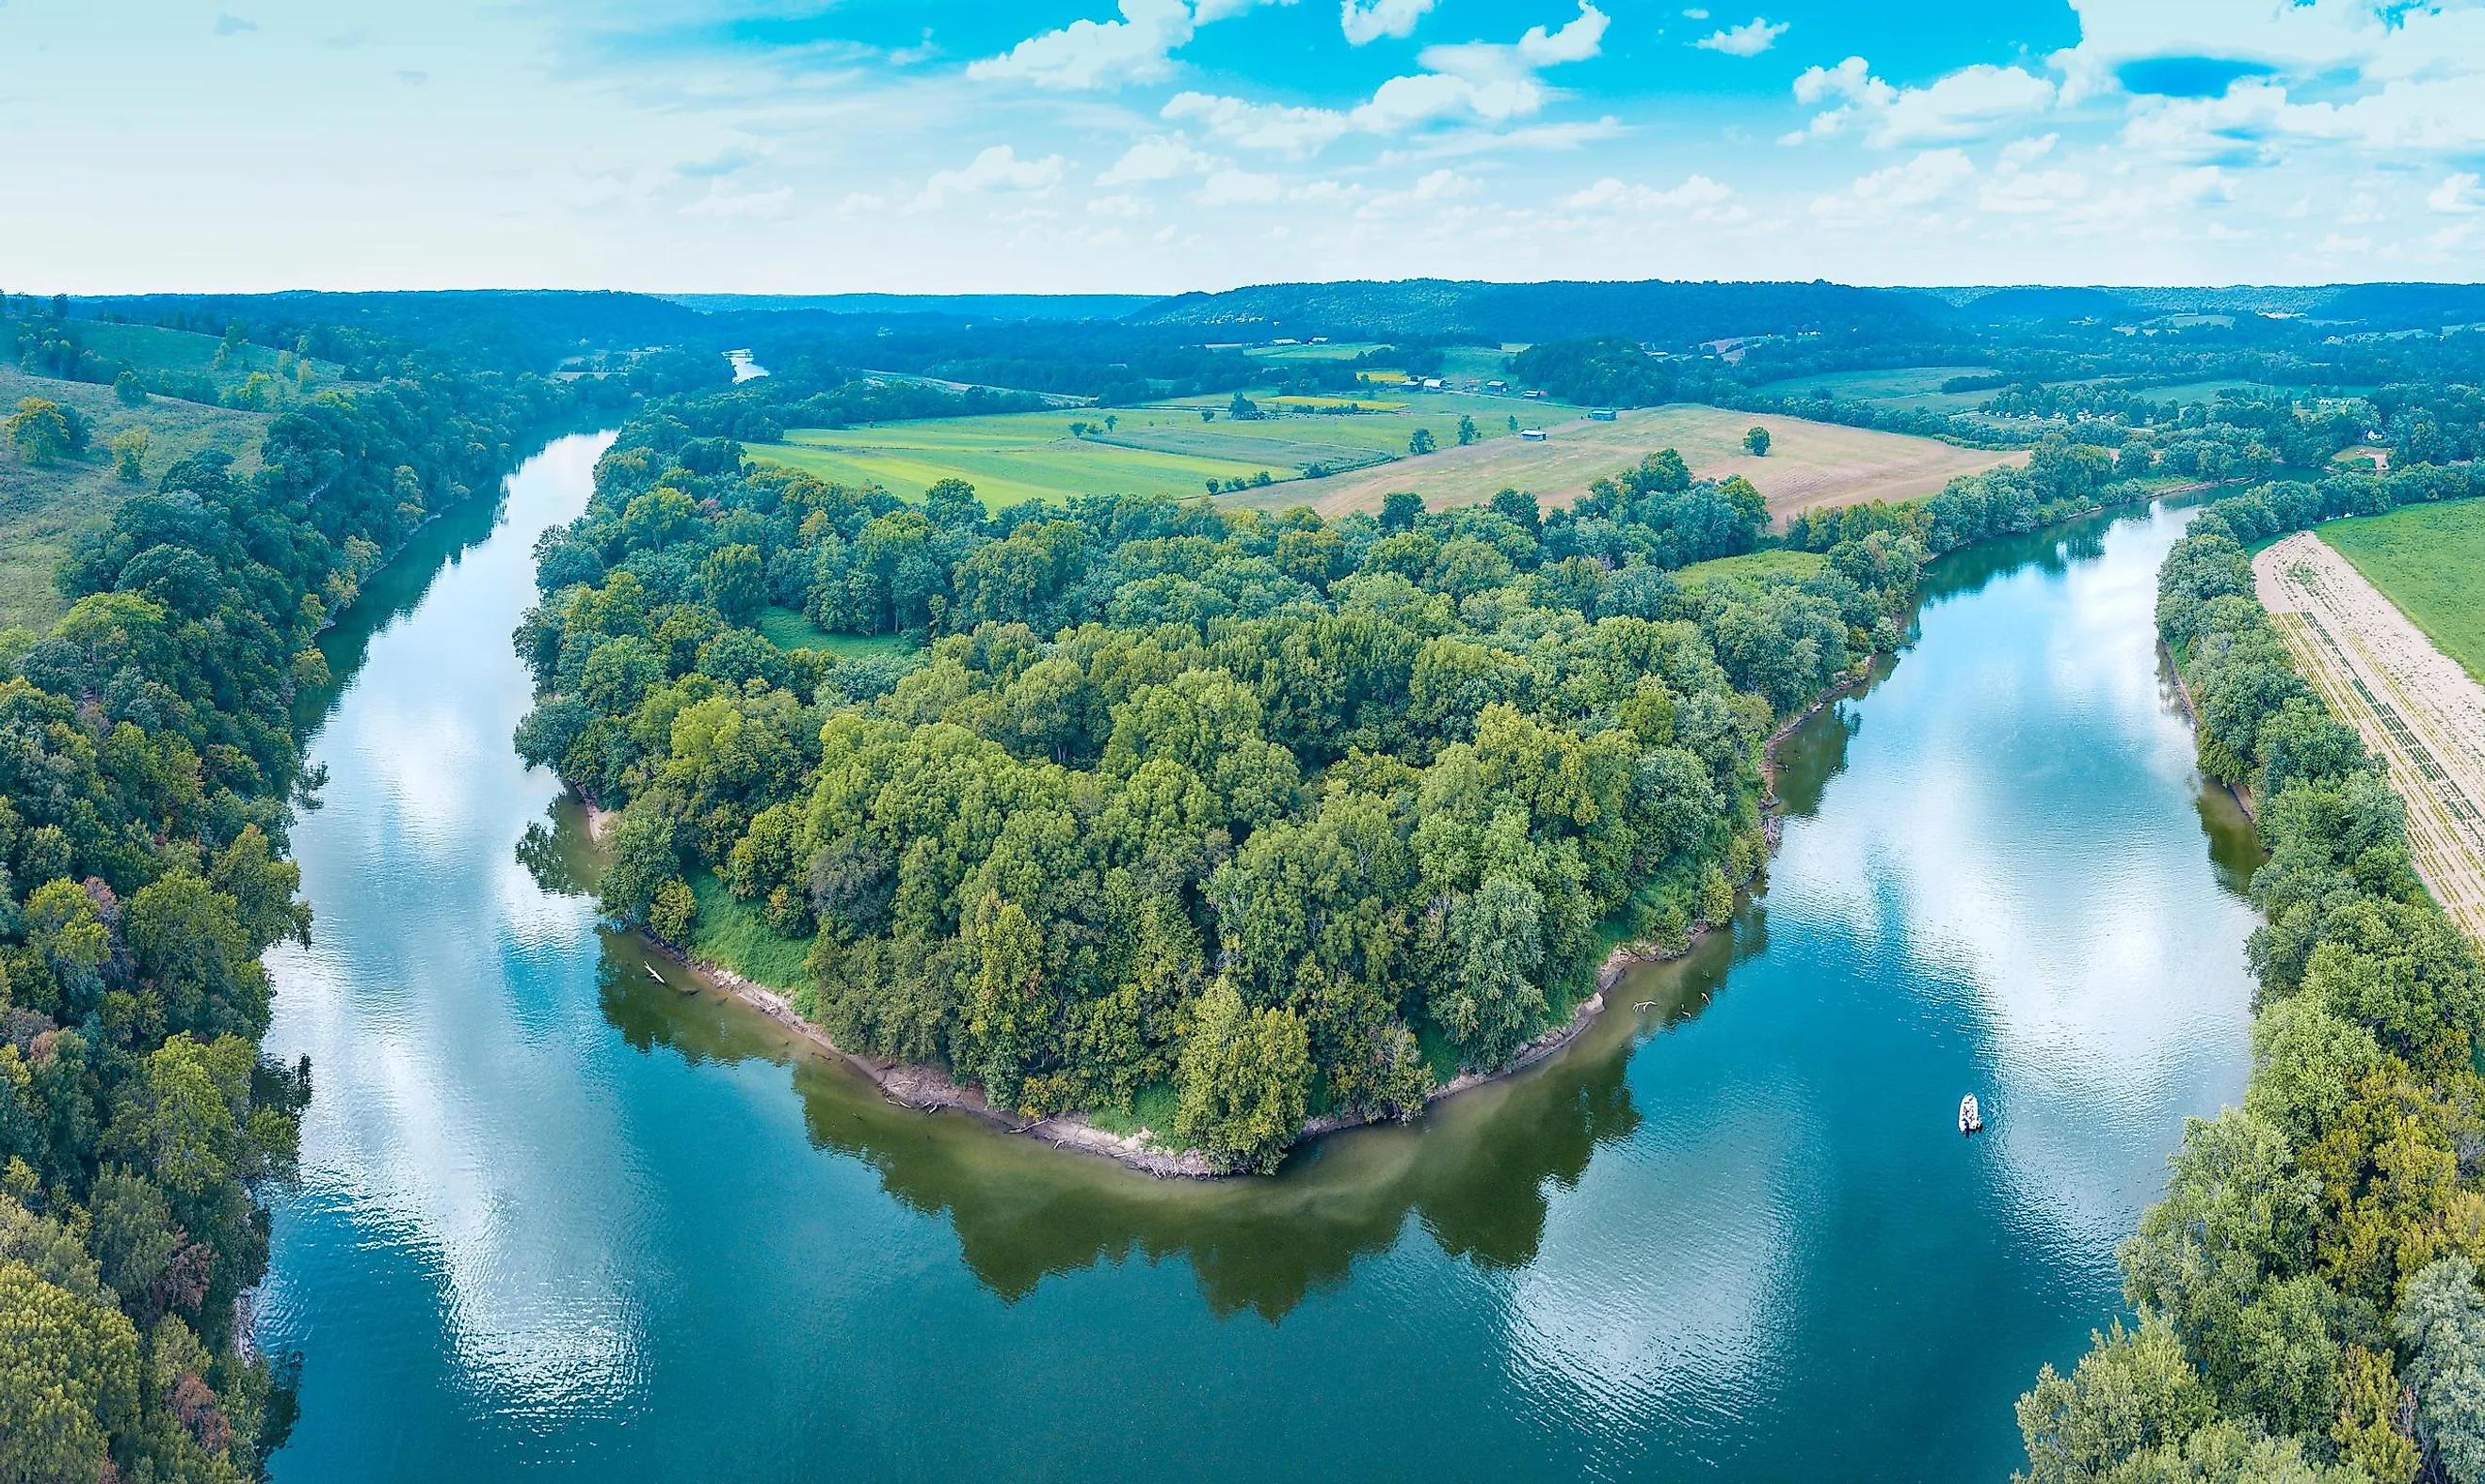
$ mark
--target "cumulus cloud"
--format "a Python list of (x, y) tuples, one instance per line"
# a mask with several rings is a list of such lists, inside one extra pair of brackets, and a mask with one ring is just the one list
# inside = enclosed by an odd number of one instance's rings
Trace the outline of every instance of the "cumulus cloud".
[(1342, 0), (1341, 22), (1344, 35), (1351, 44), (1360, 46), (1384, 37), (1403, 39), (1410, 35), (1420, 19), (1434, 8), (1435, 0)]
[(2437, 213), (2463, 214), (2476, 211), (2480, 208), (2476, 197), (2479, 175), (2472, 173), (2455, 173), (2448, 175), (2425, 197), (2427, 206)]
[(2019, 67), (1978, 64), (1953, 71), (1922, 88), (1897, 88), (1871, 73), (1865, 58), (1850, 56), (1834, 67), (1812, 67), (1792, 86), (1797, 102), (1811, 106), (1834, 100), (1838, 105), (1814, 116), (1806, 129), (1784, 137), (1788, 144), (1831, 136), (1860, 125), (1871, 148), (1889, 148), (1974, 140), (2053, 106), (2059, 94), (2055, 83)]
[(1058, 153), (1034, 160), (1019, 160), (1012, 146), (1002, 145), (985, 148), (965, 168), (936, 172), (905, 209), (913, 213), (937, 209), (959, 198), (984, 194), (992, 191), (1041, 192), (1060, 182), (1066, 163)]
[(1312, 154), (1347, 132), (1352, 126), (1346, 113), (1327, 109), (1254, 103), (1239, 98), (1185, 91), (1168, 101), (1160, 114), (1166, 121), (1195, 121), (1211, 138), (1242, 148), (1294, 156)]
[(1192, 13), (1185, 0), (1119, 0), (1121, 19), (1099, 22), (1081, 18), (1064, 28), (1024, 40), (1008, 53), (969, 64), (966, 74), (973, 80), (1017, 80), (1044, 88), (1086, 90), (1159, 80), (1171, 73), (1170, 52), (1189, 40), (1195, 31)]
[(1204, 174), (1215, 168), (1218, 162), (1198, 150), (1178, 136), (1155, 136), (1132, 145), (1114, 165), (1097, 177), (1096, 185), (1108, 187), (1126, 184), (1164, 180), (1185, 175)]
[(1279, 200), (1284, 193), (1283, 181), (1274, 175), (1248, 172), (1233, 169), (1223, 169), (1211, 174), (1203, 184), (1197, 198), (1201, 203), (1209, 205), (1242, 204), (1266, 204)]
[(1697, 173), (1671, 189), (1659, 189), (1608, 176), (1564, 199), (1562, 204), (1572, 211), (1682, 217), (1698, 222), (1718, 223), (1747, 219), (1749, 211), (1730, 203), (1734, 194), (1730, 187)]
[(1766, 51), (1790, 28), (1790, 23), (1773, 23), (1758, 16), (1745, 24), (1722, 29), (1692, 43), (1697, 47), (1738, 57), (1752, 57)]
[(1387, 135), (1443, 121), (1465, 121), (1494, 125), (1531, 117), (1541, 111), (1552, 93), (1536, 75), (1543, 68), (1590, 59), (1598, 54), (1609, 18), (1593, 5), (1581, 0), (1577, 15), (1557, 31), (1533, 26), (1514, 44), (1476, 42), (1426, 47), (1417, 58), (1427, 71), (1389, 79), (1347, 117), (1355, 128)]
[(1822, 195), (1813, 202), (1814, 215), (1832, 220), (1869, 220), (1943, 203), (1977, 175), (1974, 165), (1960, 148), (1946, 148), (1921, 152), (1906, 162), (1866, 175), (1854, 180), (1846, 192)]

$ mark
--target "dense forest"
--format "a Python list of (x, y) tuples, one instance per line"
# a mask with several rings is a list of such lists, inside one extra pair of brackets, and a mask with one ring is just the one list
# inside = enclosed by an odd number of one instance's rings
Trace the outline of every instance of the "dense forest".
[[(289, 1174), (312, 1070), (260, 1056), (271, 1005), (262, 951), (312, 930), (286, 850), (291, 809), (316, 802), (301, 760), (302, 702), (330, 682), (314, 635), (426, 518), (494, 487), (530, 440), (579, 415), (589, 390), (461, 368), (417, 346), (392, 345), (388, 378), (292, 399), (268, 427), (259, 472), (241, 479), (221, 453), (183, 459), (83, 539), (58, 575), (68, 613), (10, 661), (0, 685), (0, 1478), (229, 1481), (252, 1477), (285, 1427), (290, 1400), (269, 1360), (249, 1353), (235, 1301), (265, 1270), (269, 1222), (258, 1193)], [(73, 339), (75, 329), (40, 310), (11, 323), (19, 343)]]
[[(730, 441), (688, 437), (678, 411), (637, 418), (602, 461), (587, 515), (539, 546), (541, 602), (517, 636), (541, 692), (517, 742), (619, 817), (603, 898), (610, 912), (683, 944), (699, 911), (692, 878), (711, 872), (783, 935), (812, 939), (803, 1009), (853, 1051), (940, 1066), (1026, 1114), (1171, 1103), (1170, 1137), (1235, 1169), (1270, 1169), (1310, 1113), (1409, 1114), (1440, 1076), (1501, 1065), (1584, 996), (1614, 935), (1679, 946), (1699, 924), (1721, 921), (1761, 856), (1761, 742), (1870, 651), (1896, 644), (1925, 548), (1889, 530), (1832, 546), (1813, 577), (1677, 580), (1676, 568), (1754, 549), (1766, 514), (1749, 484), (1697, 482), (1669, 450), (1548, 514), (1516, 491), (1479, 507), (1429, 513), (1410, 496), (1339, 522), (1108, 495), (989, 513), (966, 484), (942, 483), (921, 506), (744, 461)], [(912, 653), (842, 659), (772, 645), (755, 625), (769, 608), (795, 608), (835, 634), (908, 634)]]
[(2219, 1478), (2406, 1481), (2485, 1477), (2485, 1308), (2474, 1280), (2485, 1252), (2484, 975), (2470, 948), (2426, 896), (2410, 864), (2402, 806), (2359, 742), (2301, 677), (2255, 594), (2245, 545), (2332, 517), (2479, 493), (2466, 469), (2276, 483), (2209, 505), (2161, 569), (2157, 624), (2197, 705), (2202, 769), (2251, 793), (2269, 859), (2253, 878), (2252, 898), (2266, 919), (2248, 944), (2256, 994), (2253, 1067), (2242, 1108), (2188, 1123), (2166, 1194), (2117, 1254), (2137, 1326), (2116, 1325), (2067, 1377), (2048, 1366), (2017, 1410), (2036, 1483)]

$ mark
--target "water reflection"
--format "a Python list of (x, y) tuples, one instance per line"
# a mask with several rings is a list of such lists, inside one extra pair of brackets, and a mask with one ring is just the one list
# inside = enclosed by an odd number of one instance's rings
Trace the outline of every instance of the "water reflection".
[[(2008, 1402), (2043, 1360), (2064, 1364), (2120, 1303), (2110, 1250), (2157, 1185), (2181, 1120), (2233, 1096), (2243, 1079), (2250, 835), (2227, 797), (2203, 786), (2148, 647), (2147, 586), (2173, 518), (2124, 519), (1952, 556), (1933, 571), (1915, 651), (1789, 739), (1777, 782), (1789, 820), (1760, 898), (1682, 962), (1638, 970), (1568, 1055), (1397, 1126), (1322, 1140), (1270, 1181), (1172, 1183), (883, 1100), (871, 1084), (594, 922), (582, 820), (506, 743), (529, 697), (506, 635), (529, 598), (532, 531), (581, 506), (592, 450), (563, 449), (512, 492), (505, 524), (440, 522), (423, 537), (446, 569), (382, 573), (329, 652), (344, 688), (316, 747), (333, 766), (328, 807), (297, 829), (317, 946), (279, 957), (276, 1052), (315, 1060), (301, 1193), (278, 1207), (264, 1341), (304, 1351), (302, 1420), (279, 1478), (962, 1476), (1198, 1477), (2000, 1477), (2015, 1460)], [(1994, 1132), (1962, 1142), (1952, 1114), (1964, 1090), (1985, 1098)]]

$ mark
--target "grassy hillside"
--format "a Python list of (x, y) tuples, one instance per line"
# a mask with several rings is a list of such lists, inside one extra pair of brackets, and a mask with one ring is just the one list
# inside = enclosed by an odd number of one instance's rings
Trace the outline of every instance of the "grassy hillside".
[[(77, 408), (94, 426), (93, 444), (86, 455), (40, 468), (21, 460), (13, 449), (0, 449), (0, 625), (45, 629), (61, 609), (51, 580), (53, 569), (75, 533), (105, 519), (128, 495), (151, 486), (170, 464), (207, 447), (233, 454), (237, 470), (255, 470), (269, 416), (154, 396), (144, 407), (124, 407), (107, 387), (33, 377), (11, 367), (0, 366), (0, 412), (14, 409), (22, 398), (37, 397)], [(108, 445), (112, 438), (129, 428), (145, 428), (151, 444), (143, 463), (145, 482), (134, 485), (119, 480)]]
[(2341, 520), (2317, 526), (2315, 533), (2386, 594), (2442, 651), (2485, 682), (2485, 500), (2471, 499), (2408, 506), (2381, 516)]

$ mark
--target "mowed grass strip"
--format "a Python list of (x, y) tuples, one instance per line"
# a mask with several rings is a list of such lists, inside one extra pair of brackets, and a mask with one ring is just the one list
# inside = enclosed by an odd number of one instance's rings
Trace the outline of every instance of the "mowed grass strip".
[(2321, 525), (2314, 533), (2386, 595), (2435, 645), (2478, 680), (2485, 683), (2485, 499), (2467, 499), (2407, 506), (2384, 515), (2344, 519)]
[[(1929, 439), (1691, 404), (1625, 412), (1611, 421), (1548, 421), (1543, 443), (1503, 438), (1299, 487), (1259, 490), (1223, 498), (1230, 503), (1269, 509), (1309, 502), (1327, 517), (1379, 508), (1387, 493), (1411, 490), (1435, 509), (1484, 501), (1505, 487), (1530, 491), (1547, 507), (1564, 507), (1585, 493), (1592, 480), (1636, 464), (1644, 455), (1674, 446), (1699, 477), (1720, 479), (1738, 473), (1754, 482), (1777, 519), (1817, 505), (1912, 498), (1937, 492), (1952, 478), (2007, 463), (2024, 463), (2028, 455), (1965, 448)], [(1768, 429), (1773, 443), (1765, 457), (1746, 453), (1741, 440), (1755, 424)], [(1545, 408), (1549, 418), (1571, 410)]]
[[(92, 424), (92, 445), (87, 454), (40, 467), (20, 459), (14, 448), (0, 448), (0, 626), (46, 630), (64, 607), (52, 583), (53, 571), (79, 532), (104, 522), (128, 496), (153, 488), (165, 470), (179, 459), (212, 447), (232, 455), (236, 473), (256, 472), (269, 417), (155, 395), (136, 408), (123, 405), (107, 387), (31, 376), (0, 365), (0, 416), (13, 411), (21, 399), (38, 398), (76, 408)], [(119, 480), (109, 444), (112, 438), (130, 428), (145, 428), (150, 441), (139, 485)]]

